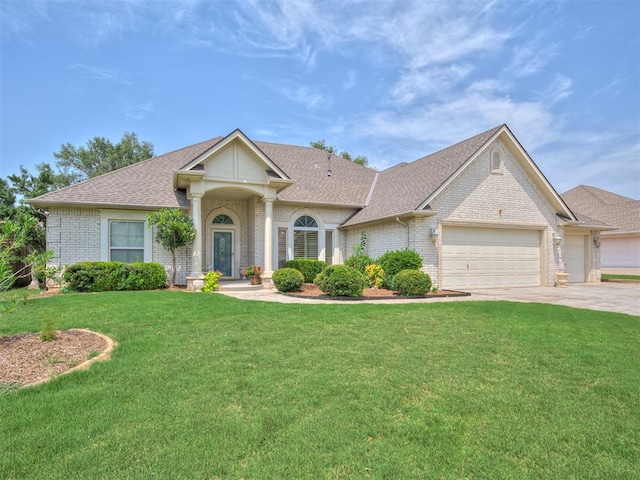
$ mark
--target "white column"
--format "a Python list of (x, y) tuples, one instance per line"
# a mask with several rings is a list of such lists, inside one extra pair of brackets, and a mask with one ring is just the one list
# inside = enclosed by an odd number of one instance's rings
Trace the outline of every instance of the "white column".
[(264, 199), (265, 207), (265, 218), (264, 241), (264, 277), (270, 281), (273, 271), (273, 248), (272, 244), (273, 236), (273, 199), (266, 198)]
[(201, 199), (204, 194), (198, 193), (191, 193), (192, 211), (192, 218), (196, 232), (196, 236), (193, 243), (191, 276), (194, 277), (202, 275), (202, 228)]

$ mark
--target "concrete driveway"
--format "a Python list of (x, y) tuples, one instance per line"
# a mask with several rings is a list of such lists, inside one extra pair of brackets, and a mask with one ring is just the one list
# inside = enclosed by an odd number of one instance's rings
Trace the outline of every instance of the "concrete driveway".
[(525, 302), (533, 302), (554, 304), (587, 309), (630, 314), (631, 315), (640, 316), (640, 283), (624, 283), (604, 282), (602, 283), (592, 283), (570, 284), (565, 288), (549, 287), (508, 288), (494, 289), (470, 289), (471, 299), (476, 300), (503, 300)]
[(346, 305), (352, 305), (362, 303), (420, 303), (485, 300), (502, 300), (524, 302), (531, 302), (555, 304), (588, 309), (624, 313), (640, 317), (640, 283), (618, 283), (608, 282), (589, 284), (569, 284), (567, 288), (547, 287), (468, 289), (472, 296), (447, 298), (392, 300), (372, 300), (352, 302), (306, 299), (285, 296), (273, 290), (260, 289), (243, 292), (219, 292), (233, 297), (245, 299), (286, 303), (314, 303), (318, 304), (339, 303)]

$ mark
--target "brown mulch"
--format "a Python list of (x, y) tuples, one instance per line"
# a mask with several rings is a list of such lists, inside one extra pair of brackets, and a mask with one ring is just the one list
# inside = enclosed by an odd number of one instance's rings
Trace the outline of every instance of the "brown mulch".
[(40, 333), (27, 333), (0, 337), (0, 383), (27, 385), (62, 373), (89, 359), (90, 354), (102, 353), (108, 346), (107, 341), (99, 335), (86, 331), (78, 330), (56, 331), (56, 339), (51, 341), (40, 341)]
[[(383, 288), (366, 288), (363, 292), (362, 296), (356, 298), (396, 298), (400, 299), (407, 298), (402, 296), (397, 292)], [(294, 292), (287, 292), (286, 295), (301, 297), (324, 297), (329, 298), (327, 294), (323, 293), (318, 286), (312, 283), (305, 283), (302, 286), (300, 291)], [(459, 292), (445, 290), (439, 290), (438, 293), (429, 292), (424, 298), (453, 296), (462, 294)]]

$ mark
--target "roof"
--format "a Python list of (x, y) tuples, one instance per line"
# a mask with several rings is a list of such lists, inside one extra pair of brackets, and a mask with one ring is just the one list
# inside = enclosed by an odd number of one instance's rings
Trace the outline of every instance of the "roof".
[(503, 127), (499, 126), (430, 155), (409, 163), (402, 163), (380, 172), (368, 205), (345, 222), (345, 226), (353, 225), (413, 212), (459, 169)]
[(609, 234), (632, 233), (640, 233), (640, 201), (592, 186), (580, 185), (560, 195), (570, 208), (580, 216), (586, 216), (611, 226), (618, 228)]
[[(130, 208), (146, 207), (151, 208), (189, 208), (189, 201), (184, 190), (175, 190), (173, 184), (173, 174), (216, 145), (223, 137), (216, 137), (209, 140), (143, 161), (34, 198), (28, 202), (34, 205), (79, 205)], [(278, 200), (305, 203), (347, 205), (357, 209), (364, 206), (376, 173), (375, 171), (334, 155), (330, 158), (333, 176), (327, 176), (327, 153), (316, 148), (261, 142), (253, 142), (257, 147), (285, 172), (296, 183), (278, 194)]]

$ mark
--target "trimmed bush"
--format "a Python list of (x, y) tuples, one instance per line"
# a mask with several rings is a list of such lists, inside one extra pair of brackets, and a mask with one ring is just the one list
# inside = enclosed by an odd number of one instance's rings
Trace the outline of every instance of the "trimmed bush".
[(416, 270), (403, 270), (395, 275), (393, 278), (393, 287), (400, 295), (409, 296), (424, 295), (430, 291), (432, 284), (430, 276), (423, 272)]
[(385, 281), (386, 276), (383, 268), (380, 265), (373, 264), (365, 266), (365, 275), (369, 286), (374, 287), (379, 287), (383, 285)]
[(148, 290), (164, 288), (167, 280), (164, 268), (159, 263), (138, 263), (104, 262), (99, 261), (95, 262), (81, 262), (68, 267), (63, 274), (63, 279), (71, 289), (80, 292), (91, 292), (133, 290)]
[(327, 266), (326, 262), (313, 259), (296, 259), (285, 262), (285, 268), (292, 268), (297, 270), (302, 273), (305, 283), (312, 283), (317, 275), (324, 270)]
[(334, 265), (328, 267), (321, 273), (317, 276), (314, 282), (323, 292), (331, 296), (346, 296), (357, 297), (362, 295), (364, 289), (367, 285), (366, 279), (364, 275), (354, 268), (343, 265)]
[(299, 291), (304, 282), (304, 278), (301, 272), (293, 268), (284, 268), (276, 270), (273, 274), (272, 280), (277, 290), (281, 292)]
[(386, 277), (384, 286), (391, 287), (393, 277), (398, 273), (404, 270), (418, 270), (422, 267), (423, 261), (419, 254), (415, 250), (403, 249), (405, 250), (387, 251), (377, 259), (375, 263), (381, 266), (384, 270)]
[(365, 272), (365, 268), (369, 265), (374, 263), (373, 259), (367, 255), (363, 254), (356, 254), (358, 255), (353, 255), (344, 261), (344, 265), (354, 268), (364, 274)]

